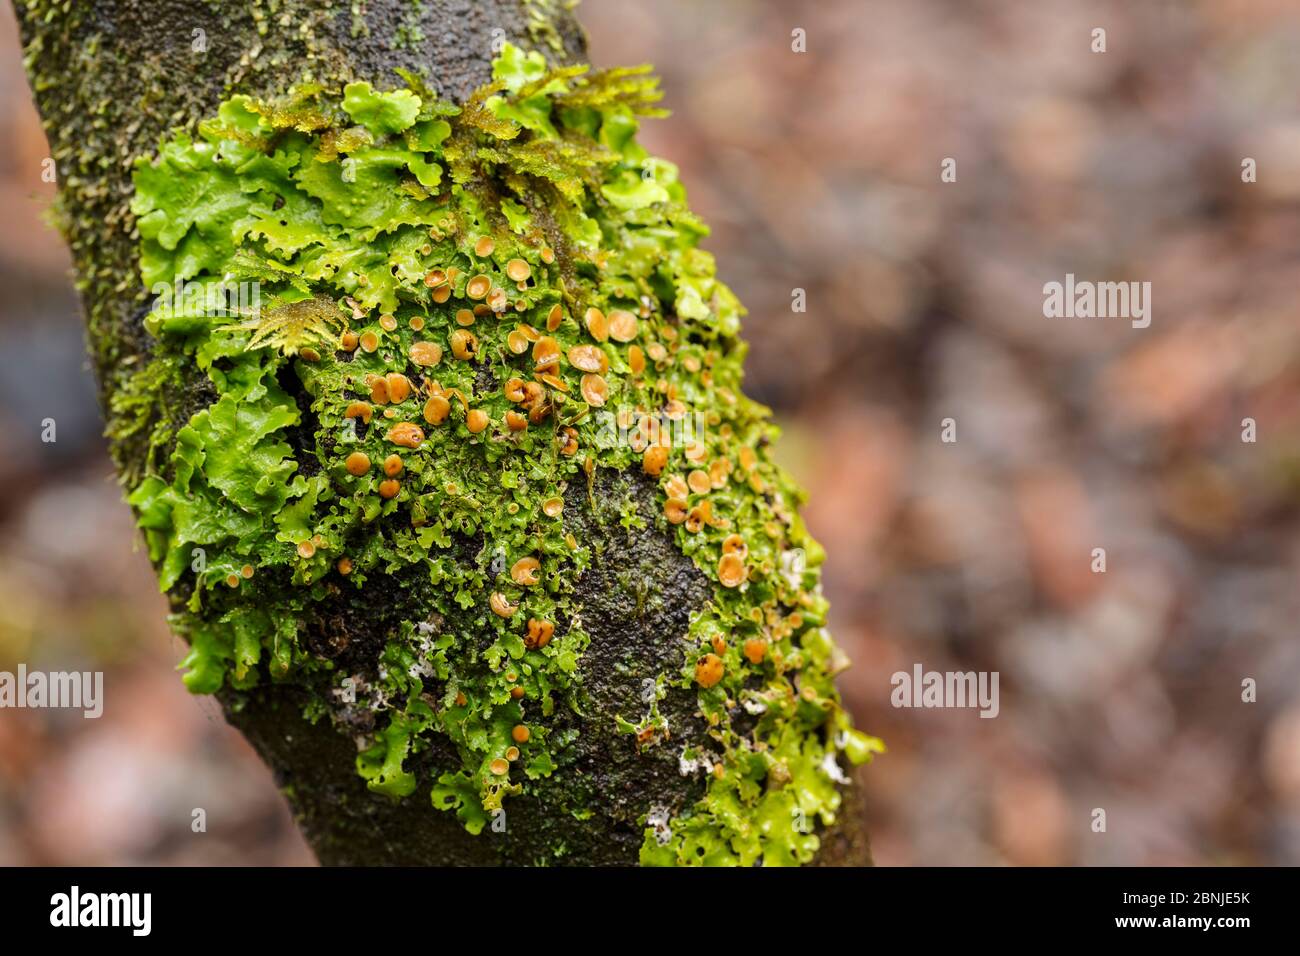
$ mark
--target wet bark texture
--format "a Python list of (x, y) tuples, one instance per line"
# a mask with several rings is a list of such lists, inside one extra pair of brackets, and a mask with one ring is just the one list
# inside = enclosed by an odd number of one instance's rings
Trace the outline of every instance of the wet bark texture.
[[(63, 226), (78, 271), (102, 405), (114, 431), (114, 395), (126, 376), (148, 358), (151, 342), (141, 322), (148, 301), (139, 280), (134, 223), (129, 213), (131, 162), (154, 152), (163, 133), (213, 114), (222, 98), (234, 92), (275, 97), (308, 71), (330, 85), (361, 78), (385, 85), (396, 82), (395, 66), (422, 73), (442, 95), (459, 100), (489, 78), (494, 45), (504, 38), (555, 58), (586, 59), (586, 40), (576, 20), (559, 0), (367, 0), (359, 5), (323, 0), (92, 0), (61, 3), (15, 0), (32, 86), (59, 173)], [(690, 614), (709, 599), (709, 583), (665, 532), (624, 530), (618, 518), (629, 496), (653, 512), (654, 486), (638, 475), (598, 474), (590, 486), (571, 486), (565, 508), (600, 557), (579, 581), (578, 594), (591, 643), (579, 666), (586, 699), (580, 715), (558, 706), (555, 719), (578, 733), (554, 774), (527, 795), (506, 798), (505, 831), (469, 835), (453, 814), (430, 807), (426, 785), (402, 802), (371, 793), (354, 770), (355, 742), (326, 720), (308, 724), (301, 711), (310, 689), (281, 683), (221, 696), (226, 715), (271, 766), (309, 842), (323, 864), (635, 864), (643, 830), (636, 820), (653, 807), (676, 813), (703, 794), (704, 781), (679, 774), (676, 755), (685, 743), (708, 744), (691, 692), (674, 688), (659, 705), (672, 730), (672, 740), (640, 751), (632, 737), (615, 732), (614, 714), (635, 718), (646, 711), (645, 681), (681, 668)], [(343, 599), (337, 607), (320, 607), (303, 622), (307, 647), (365, 670), (397, 619), (424, 620), (428, 608), (417, 583), (393, 580), (384, 601)], [(869, 864), (859, 785), (847, 788), (841, 822), (823, 837), (821, 864)], [(423, 781), (460, 766), (455, 752), (435, 748), (412, 757), (407, 766)], [(142, 436), (128, 432), (112, 444), (119, 470), (140, 473), (146, 448)], [(181, 395), (158, 395), (158, 402), (198, 410), (211, 398), (207, 381), (194, 379)]]

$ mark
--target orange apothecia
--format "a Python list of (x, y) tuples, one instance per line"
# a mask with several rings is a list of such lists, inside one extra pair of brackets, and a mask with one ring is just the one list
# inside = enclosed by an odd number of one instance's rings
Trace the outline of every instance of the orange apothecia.
[(722, 543), (722, 551), (724, 555), (730, 554), (734, 554), (743, 560), (748, 554), (748, 546), (744, 539), (741, 535), (733, 533), (727, 536)]
[(642, 374), (646, 367), (646, 358), (644, 350), (634, 344), (628, 351), (628, 362), (630, 370), (634, 376), (638, 376)]
[(336, 564), (336, 568), (340, 574), (346, 576), (350, 574), (353, 568), (353, 563), (351, 559), (345, 556), (339, 559)]
[(507, 773), (509, 769), (509, 762), (503, 758), (496, 758), (490, 762), (490, 768), (492, 773), (499, 776)]
[(666, 465), (668, 460), (669, 450), (661, 445), (652, 445), (645, 449), (642, 459), (642, 467), (644, 472), (652, 476), (658, 476)]
[(692, 533), (698, 533), (707, 524), (713, 523), (711, 502), (706, 499), (691, 509), (687, 516), (686, 529)]
[(599, 374), (588, 373), (583, 375), (580, 386), (584, 400), (590, 405), (596, 407), (603, 407), (608, 400), (609, 392), (608, 382)]
[(475, 255), (481, 258), (485, 258), (491, 255), (495, 249), (495, 241), (489, 236), (481, 236), (477, 240), (474, 246)]
[(434, 342), (422, 341), (413, 344), (409, 351), (409, 357), (416, 366), (427, 367), (436, 366), (442, 358), (442, 349), (440, 345)]
[(672, 498), (685, 499), (690, 491), (687, 482), (679, 474), (674, 474), (667, 479), (664, 488), (667, 497)]
[(697, 469), (690, 472), (687, 479), (691, 492), (698, 494), (705, 494), (712, 490), (712, 483), (708, 474), (702, 470)]
[(522, 744), (528, 741), (531, 735), (528, 727), (522, 724), (514, 726), (511, 731), (512, 739), (518, 744)]
[(638, 335), (638, 322), (635, 316), (625, 310), (614, 310), (608, 314), (608, 326), (609, 336), (616, 341), (624, 343), (632, 341)]
[(299, 556), (304, 559), (310, 559), (316, 554), (316, 545), (310, 540), (304, 540), (297, 545), (296, 549)]
[(352, 476), (359, 477), (365, 475), (369, 470), (371, 466), (371, 462), (369, 457), (366, 453), (359, 451), (354, 451), (347, 458), (345, 462), (345, 468)]
[(522, 397), (521, 402), (527, 406), (531, 407), (537, 405), (545, 396), (545, 389), (536, 381), (523, 382), (522, 389)]
[(505, 413), (504, 419), (507, 426), (510, 430), (516, 432), (524, 430), (528, 427), (528, 417), (516, 411), (510, 410)]
[(488, 414), (484, 411), (480, 409), (470, 409), (466, 415), (466, 427), (472, 434), (476, 434), (480, 433), (486, 429), (490, 421)]
[(502, 594), (498, 592), (494, 592), (490, 595), (489, 602), (491, 610), (500, 617), (507, 618), (511, 617), (518, 611), (519, 605), (516, 603), (512, 603)]
[(543, 512), (549, 517), (557, 517), (562, 513), (564, 504), (563, 499), (559, 497), (552, 497), (543, 502), (542, 507)]
[(447, 398), (441, 395), (434, 395), (426, 401), (423, 411), (423, 416), (426, 422), (433, 425), (439, 425), (447, 419), (450, 413), (451, 406)]
[(386, 331), (395, 331), (398, 324), (395, 316), (388, 314), (380, 315), (379, 322), (380, 326)]
[(564, 316), (562, 306), (557, 303), (551, 309), (548, 314), (546, 326), (548, 331), (556, 331), (563, 322)]
[(380, 496), (385, 499), (391, 499), (397, 496), (400, 491), (400, 482), (390, 478), (380, 482), (378, 489)]
[(386, 476), (390, 478), (396, 478), (404, 471), (404, 464), (400, 456), (396, 454), (390, 454), (384, 461), (382, 467)]
[(755, 665), (761, 664), (765, 658), (767, 650), (768, 642), (762, 638), (749, 638), (744, 643), (743, 648), (743, 652), (748, 661)]
[(725, 665), (722, 659), (714, 653), (708, 653), (697, 661), (695, 672), (695, 680), (704, 688), (711, 688), (720, 682), (725, 672)]
[(357, 334), (349, 330), (341, 334), (339, 346), (340, 350), (347, 352), (351, 352), (355, 351), (359, 344), (359, 338)]
[(552, 638), (554, 631), (554, 624), (548, 621), (533, 618), (529, 618), (524, 641), (526, 648), (530, 650), (537, 650), (546, 646)]
[(676, 525), (684, 522), (687, 517), (687, 502), (681, 498), (671, 497), (666, 500), (664, 507), (665, 515), (670, 524)]
[(737, 553), (726, 553), (719, 561), (717, 570), (719, 582), (725, 587), (732, 588), (737, 587), (744, 582), (747, 576), (747, 569), (743, 560)]
[(466, 288), (466, 296), (473, 300), (480, 300), (486, 297), (491, 287), (491, 280), (487, 275), (479, 274), (471, 278), (468, 282)]
[(373, 409), (371, 405), (365, 402), (357, 402), (350, 403), (344, 413), (344, 418), (361, 418), (364, 423), (369, 424), (373, 414)]
[(603, 350), (596, 346), (590, 345), (576, 345), (569, 349), (568, 358), (571, 365), (584, 372), (593, 373), (604, 373), (608, 368), (608, 359)]
[(467, 329), (460, 328), (453, 331), (449, 337), (449, 341), (453, 355), (457, 358), (463, 360), (473, 359), (477, 355), (478, 343), (477, 337)]
[(606, 342), (609, 336), (609, 323), (604, 313), (599, 308), (591, 307), (586, 310), (584, 317), (584, 325), (591, 336), (598, 342)]
[(545, 336), (536, 340), (532, 352), (533, 358), (538, 372), (553, 371), (558, 368), (561, 351), (559, 344), (556, 339), (550, 336)]
[(531, 268), (528, 262), (519, 258), (513, 258), (507, 262), (505, 269), (507, 276), (511, 279), (517, 282), (524, 282), (531, 276)]
[(533, 424), (538, 424), (545, 420), (551, 414), (553, 407), (549, 401), (538, 401), (530, 406), (528, 417), (529, 422)]
[(400, 422), (389, 429), (386, 436), (387, 440), (400, 446), (416, 449), (421, 445), (424, 439), (424, 432), (419, 426), (409, 422)]
[(373, 330), (366, 330), (359, 336), (359, 343), (362, 350), (368, 353), (373, 353), (377, 350), (379, 342), (379, 337)]
[(522, 586), (535, 586), (539, 580), (538, 574), (540, 567), (540, 563), (536, 557), (528, 556), (515, 561), (510, 570), (510, 576), (515, 583)]
[(412, 392), (412, 385), (405, 374), (390, 371), (384, 378), (386, 384), (389, 401), (395, 404), (405, 401)]

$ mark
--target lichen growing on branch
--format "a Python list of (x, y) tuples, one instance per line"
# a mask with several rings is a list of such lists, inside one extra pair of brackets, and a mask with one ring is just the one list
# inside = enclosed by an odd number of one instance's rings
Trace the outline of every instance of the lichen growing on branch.
[[(814, 858), (817, 825), (834, 821), (845, 767), (869, 759), (880, 743), (852, 728), (832, 682), (846, 662), (826, 631), (818, 568), (823, 556), (796, 513), (802, 495), (767, 453), (776, 432), (765, 409), (742, 395), (741, 305), (716, 276), (673, 164), (651, 157), (636, 143), (637, 117), (659, 115), (657, 82), (643, 69), (549, 68), (541, 55), (506, 46), (494, 63), (494, 80), (458, 107), (438, 99), (412, 74), (401, 88), (299, 86), (274, 103), (233, 95), (192, 137), (178, 132), (134, 168), (141, 274), (158, 299), (145, 322), (156, 344), (117, 402), (153, 449), (145, 473), (131, 477), (130, 498), (190, 649), (184, 663), (186, 686), (199, 694), (285, 681), (313, 689), (307, 714), (359, 739), (356, 769), (373, 791), (403, 800), (422, 792), (477, 834), (512, 796), (565, 769), (574, 731), (556, 716), (585, 707), (579, 666), (588, 644), (576, 580), (604, 557), (567, 517), (604, 473), (641, 474), (659, 490), (650, 513), (629, 493), (615, 522), (667, 532), (711, 583), (711, 599), (692, 617), (681, 661), (645, 686), (641, 710), (612, 718), (633, 748), (678, 748), (682, 774), (708, 775), (702, 799), (676, 815), (646, 814), (643, 864), (794, 864)], [(358, 601), (395, 607), (380, 643), (358, 644), (340, 612), (334, 641), (304, 641), (301, 620)], [(669, 687), (695, 692), (708, 743), (683, 747), (658, 705)], [(178, 418), (150, 398), (190, 365), (210, 382), (210, 401)], [(461, 769), (419, 780), (409, 761), (437, 738), (453, 744)]]

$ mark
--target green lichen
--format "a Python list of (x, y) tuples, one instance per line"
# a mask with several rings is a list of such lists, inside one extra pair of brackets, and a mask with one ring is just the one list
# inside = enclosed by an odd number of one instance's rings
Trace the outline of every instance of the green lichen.
[[(860, 764), (880, 745), (851, 727), (832, 682), (844, 661), (827, 634), (817, 568), (822, 555), (796, 515), (801, 494), (766, 454), (775, 433), (766, 410), (741, 394), (740, 306), (698, 244), (708, 231), (689, 211), (674, 165), (648, 156), (635, 140), (639, 116), (658, 115), (656, 83), (644, 69), (549, 68), (542, 57), (507, 45), (494, 64), (494, 81), (457, 107), (439, 100), (413, 75), (403, 88), (300, 86), (273, 104), (233, 95), (193, 135), (177, 132), (134, 171), (142, 279), (160, 298), (145, 324), (156, 339), (150, 364), (133, 374), (151, 390), (174, 380), (176, 367), (189, 364), (207, 377), (213, 398), (175, 427), (159, 420), (147, 438), (158, 454), (129, 494), (164, 588), (184, 604), (174, 623), (190, 645), (184, 682), (197, 693), (289, 680), (317, 691), (307, 713), (348, 727), (359, 708), (378, 720), (363, 733), (356, 769), (372, 791), (403, 800), (425, 786), (432, 802), (478, 834), (507, 798), (558, 772), (572, 733), (552, 729), (558, 708), (583, 709), (579, 664), (588, 645), (576, 581), (600, 557), (565, 524), (564, 502), (602, 470), (641, 471), (658, 479), (660, 511), (623, 510), (626, 528), (661, 528), (714, 584), (712, 601), (691, 620), (692, 653), (653, 682), (644, 712), (610, 718), (642, 748), (677, 746), (659, 704), (669, 686), (696, 690), (709, 744), (682, 749), (682, 773), (708, 775), (703, 799), (669, 820), (647, 813), (643, 864), (796, 864), (810, 861), (840, 805), (841, 757)], [(416, 581), (422, 619), (396, 621), (371, 658), (349, 672), (336, 652), (307, 645), (299, 622), (317, 606), (341, 599), (383, 602), (385, 580)], [(437, 743), (454, 747), (461, 769), (420, 780), (410, 758)], [(145, 430), (143, 387), (123, 398), (122, 418)], [(255, 289), (228, 308), (231, 290)]]

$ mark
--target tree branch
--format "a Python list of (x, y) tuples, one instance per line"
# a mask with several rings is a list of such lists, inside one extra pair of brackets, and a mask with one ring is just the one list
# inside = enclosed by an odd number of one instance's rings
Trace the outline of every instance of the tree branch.
[[(138, 239), (130, 209), (132, 164), (175, 126), (192, 129), (234, 91), (272, 99), (306, 76), (333, 88), (357, 79), (391, 87), (398, 67), (421, 73), (441, 95), (459, 101), (490, 78), (491, 59), (503, 40), (543, 52), (552, 63), (583, 60), (586, 40), (566, 5), (556, 0), (371, 0), (360, 3), (284, 0), (274, 3), (191, 0), (106, 0), (66, 3), (49, 0), (15, 0), (32, 85), (59, 172), (62, 226), (73, 253), (87, 317), (90, 344), (115, 460), (128, 481), (149, 469), (149, 421), (161, 413), (182, 422), (214, 401), (207, 378), (191, 369), (178, 393), (160, 392), (145, 412), (121, 402), (126, 382), (152, 355), (155, 344), (142, 325), (148, 297), (139, 279)], [(676, 749), (640, 749), (613, 728), (615, 715), (637, 711), (644, 682), (681, 667), (684, 635), (692, 613), (709, 601), (709, 582), (666, 532), (650, 527), (632, 535), (619, 522), (620, 509), (632, 498), (647, 513), (658, 513), (654, 482), (637, 473), (600, 474), (590, 490), (573, 484), (566, 496), (566, 521), (605, 558), (581, 574), (576, 587), (591, 643), (583, 656), (581, 678), (591, 702), (584, 714), (556, 714), (557, 726), (576, 732), (567, 770), (541, 781), (511, 802), (507, 832), (470, 835), (452, 813), (436, 812), (423, 797), (396, 801), (371, 792), (353, 770), (356, 748), (326, 720), (311, 724), (301, 716), (309, 690), (292, 684), (264, 683), (248, 691), (221, 690), (225, 712), (271, 766), (320, 860), (327, 864), (634, 864), (644, 836), (640, 819), (653, 807), (676, 813), (700, 799), (705, 783), (679, 773)], [(302, 623), (305, 645), (370, 660), (394, 621), (422, 609), (396, 577), (382, 599), (314, 607)], [(869, 863), (857, 786), (853, 786), (836, 828), (822, 834), (822, 863)], [(672, 687), (660, 705), (681, 745), (705, 740), (707, 729), (690, 691)], [(415, 754), (408, 768), (423, 780), (460, 765), (450, 745)], [(619, 582), (639, 581), (636, 592)]]

